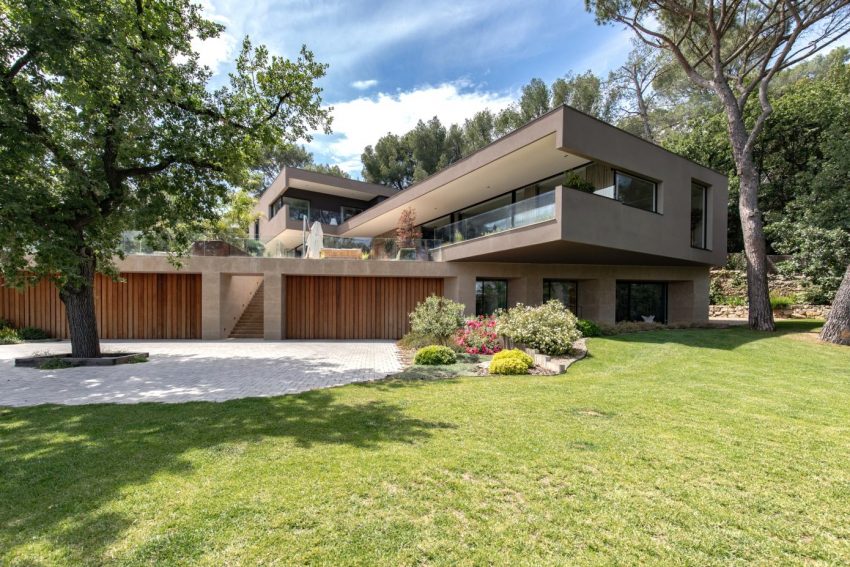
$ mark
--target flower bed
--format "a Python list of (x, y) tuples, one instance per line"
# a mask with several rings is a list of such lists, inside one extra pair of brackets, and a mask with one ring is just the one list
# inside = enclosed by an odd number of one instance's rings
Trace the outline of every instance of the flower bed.
[(466, 320), (463, 327), (455, 336), (455, 343), (460, 347), (468, 354), (483, 354), (488, 355), (496, 353), (503, 350), (496, 332), (496, 321), (495, 317), (489, 317), (479, 316), (479, 317)]

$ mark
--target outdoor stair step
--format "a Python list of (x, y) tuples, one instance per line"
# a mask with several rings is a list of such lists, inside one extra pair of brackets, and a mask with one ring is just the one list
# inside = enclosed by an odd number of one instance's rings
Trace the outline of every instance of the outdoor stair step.
[(262, 282), (258, 287), (251, 299), (244, 309), (239, 319), (233, 328), (230, 334), (230, 338), (263, 338), (264, 334), (264, 285)]

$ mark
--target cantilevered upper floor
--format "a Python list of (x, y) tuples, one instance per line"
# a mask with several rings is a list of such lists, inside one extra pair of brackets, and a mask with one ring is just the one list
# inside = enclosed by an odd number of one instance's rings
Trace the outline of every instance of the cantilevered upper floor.
[(276, 240), (293, 249), (302, 243), (303, 219), (322, 222), (328, 235), (349, 243), (391, 237), (403, 209), (412, 208), (422, 229), (428, 259), (451, 261), (666, 265), (720, 265), (725, 260), (728, 181), (723, 175), (564, 105), (403, 191), (287, 168), (260, 200), (259, 209), (267, 218), (261, 221), (259, 235), (262, 240)]

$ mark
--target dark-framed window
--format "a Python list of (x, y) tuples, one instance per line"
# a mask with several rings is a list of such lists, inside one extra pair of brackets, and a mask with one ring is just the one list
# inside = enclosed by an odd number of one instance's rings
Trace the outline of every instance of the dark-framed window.
[(707, 200), (708, 188), (701, 184), (693, 182), (691, 186), (690, 228), (691, 246), (696, 248), (707, 249)]
[(543, 284), (543, 301), (547, 302), (553, 299), (557, 299), (574, 314), (577, 314), (577, 292), (578, 286), (577, 282), (572, 280), (544, 279)]
[(476, 302), (476, 315), (491, 315), (499, 309), (507, 309), (508, 304), (507, 295), (507, 288), (508, 284), (507, 280), (499, 279), (478, 279), (475, 284)]
[(269, 207), (269, 218), (274, 217), (285, 205), (289, 205), (289, 219), (300, 220), (304, 218), (309, 218), (310, 212), (310, 200), (281, 196), (276, 199)]
[(629, 321), (666, 323), (667, 317), (667, 282), (618, 281), (616, 285), (616, 322)]
[(354, 216), (363, 212), (362, 208), (351, 207), (347, 206), (341, 206), (341, 218), (342, 222), (346, 221), (350, 218)]
[(652, 212), (658, 212), (657, 203), (657, 185), (655, 182), (620, 171), (614, 170), (615, 195), (615, 199), (626, 205), (638, 208)]

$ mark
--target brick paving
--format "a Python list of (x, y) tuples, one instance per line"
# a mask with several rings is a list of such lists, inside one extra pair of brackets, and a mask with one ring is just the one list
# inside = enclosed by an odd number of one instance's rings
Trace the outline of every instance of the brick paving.
[(53, 370), (41, 370), (14, 367), (14, 358), (38, 353), (71, 351), (68, 342), (35, 343), (0, 346), (0, 406), (27, 406), (49, 403), (73, 405), (103, 403), (218, 401), (250, 397), (275, 396), (377, 379), (401, 370), (399, 353), (394, 343), (387, 341), (288, 341), (227, 340), (223, 341), (102, 341), (103, 352), (150, 352), (150, 362), (109, 367), (84, 367)]

